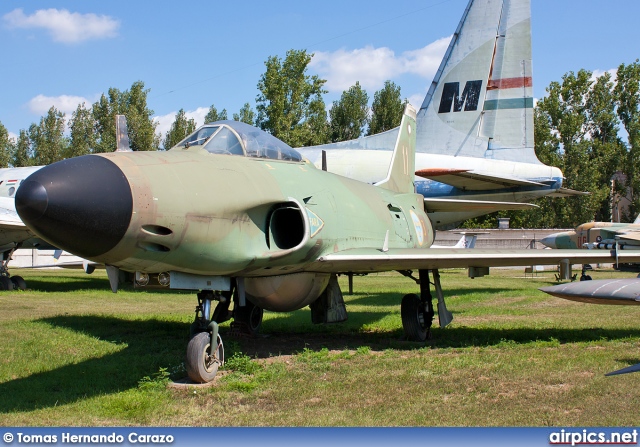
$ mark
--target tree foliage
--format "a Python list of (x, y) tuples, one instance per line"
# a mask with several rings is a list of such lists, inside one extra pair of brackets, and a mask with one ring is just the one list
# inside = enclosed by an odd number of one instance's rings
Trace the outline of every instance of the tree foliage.
[(401, 88), (394, 83), (388, 80), (380, 91), (375, 92), (372, 107), (372, 112), (369, 129), (367, 134), (372, 135), (380, 133), (394, 128), (400, 125), (404, 106), (407, 102), (405, 99), (404, 104), (401, 99)]
[(362, 134), (369, 121), (368, 94), (363, 90), (358, 82), (343, 93), (339, 101), (334, 101), (331, 109), (329, 113), (330, 119), (330, 138), (332, 142), (344, 141), (359, 138)]
[(245, 123), (251, 125), (255, 125), (255, 113), (248, 102), (243, 105), (238, 114), (233, 114), (233, 120)]
[(628, 135), (628, 150), (625, 162), (625, 173), (627, 177), (626, 185), (631, 193), (632, 199), (627, 219), (633, 219), (640, 211), (640, 95), (640, 65), (638, 59), (630, 65), (620, 64), (617, 73), (617, 82), (614, 91), (617, 107), (617, 113)]
[(96, 136), (94, 132), (95, 124), (91, 110), (85, 108), (85, 103), (80, 103), (72, 115), (72, 117), (69, 121), (70, 135), (70, 144), (66, 156), (68, 158), (76, 156), (86, 155), (91, 153), (96, 144)]
[(256, 99), (257, 105), (257, 115), (256, 122), (257, 126), (294, 147), (306, 146), (324, 143), (328, 141), (328, 129), (326, 109), (322, 95), (327, 92), (322, 88), (326, 81), (321, 79), (316, 75), (306, 75), (308, 65), (313, 55), (307, 54), (306, 50), (289, 50), (284, 60), (276, 56), (269, 57), (265, 63), (266, 71), (261, 77), (257, 87), (260, 92)]
[(147, 97), (149, 90), (145, 90), (143, 81), (135, 81), (129, 90), (121, 91), (115, 88), (109, 88), (107, 95), (103, 94), (99, 100), (95, 103), (92, 108), (97, 138), (93, 152), (112, 152), (116, 149), (115, 115), (124, 115), (127, 119), (129, 140), (131, 149), (135, 151), (141, 151), (158, 150), (160, 143), (160, 138), (155, 132), (157, 123), (152, 120), (153, 111), (147, 107)]
[(208, 112), (206, 116), (205, 115), (204, 124), (209, 123), (217, 121), (226, 120), (228, 119), (226, 109), (222, 109), (222, 110), (219, 114), (215, 106), (212, 104), (210, 107)]
[(65, 126), (65, 114), (59, 111), (55, 107), (51, 107), (45, 117), (42, 117), (38, 125), (32, 124), (29, 129), (29, 138), (31, 142), (34, 160), (34, 164), (39, 165), (46, 165), (62, 159), (66, 153), (69, 143), (68, 139), (64, 136)]
[(174, 122), (172, 124), (170, 129), (167, 133), (163, 142), (163, 146), (165, 150), (169, 149), (178, 143), (195, 130), (196, 126), (194, 119), (187, 119), (184, 109), (180, 109), (176, 115)]
[(13, 153), (14, 149), (14, 143), (10, 137), (8, 132), (5, 126), (0, 122), (0, 168), (5, 168), (9, 166), (12, 160)]

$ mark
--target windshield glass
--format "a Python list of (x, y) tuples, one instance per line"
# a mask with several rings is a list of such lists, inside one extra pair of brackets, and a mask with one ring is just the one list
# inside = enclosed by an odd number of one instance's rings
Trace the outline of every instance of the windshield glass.
[(244, 123), (236, 121), (219, 121), (202, 127), (179, 143), (176, 147), (186, 148), (197, 145), (204, 145), (205, 149), (211, 153), (220, 154), (245, 155), (250, 157), (299, 162), (302, 161), (302, 156), (294, 149), (265, 131)]
[(219, 126), (203, 126), (176, 145), (176, 147), (188, 147), (198, 145), (203, 145), (219, 128)]

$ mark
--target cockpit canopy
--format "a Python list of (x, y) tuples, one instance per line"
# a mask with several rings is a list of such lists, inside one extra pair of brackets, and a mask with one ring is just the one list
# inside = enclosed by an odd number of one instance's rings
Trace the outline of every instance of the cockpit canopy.
[(195, 146), (201, 146), (210, 153), (219, 154), (238, 155), (250, 157), (301, 162), (303, 157), (292, 148), (280, 140), (260, 129), (241, 122), (225, 120), (207, 124), (198, 129), (175, 146), (174, 149), (183, 149)]

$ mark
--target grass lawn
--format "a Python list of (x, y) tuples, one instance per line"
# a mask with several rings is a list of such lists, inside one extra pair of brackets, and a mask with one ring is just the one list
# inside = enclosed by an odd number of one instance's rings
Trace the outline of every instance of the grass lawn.
[[(185, 376), (183, 360), (196, 301), (195, 294), (124, 289), (111, 294), (105, 273), (88, 274), (66, 271), (12, 271), (25, 277), (30, 291), (0, 293), (0, 425), (94, 426), (160, 425), (175, 426), (622, 426), (639, 426), (640, 373), (604, 378), (604, 373), (640, 362), (639, 306), (599, 306), (566, 301), (541, 293), (536, 288), (556, 283), (551, 272), (525, 278), (522, 269), (493, 269), (491, 276), (470, 280), (463, 270), (442, 271), (442, 285), (455, 321), (445, 329), (433, 329), (433, 339), (423, 343), (404, 342), (400, 316), (400, 302), (403, 294), (418, 291), (413, 281), (393, 273), (354, 278), (355, 294), (345, 297), (350, 320), (339, 325), (313, 326), (308, 309), (282, 314), (266, 312), (261, 336), (255, 338), (227, 336), (228, 322), (221, 327), (228, 361), (212, 386), (186, 389), (167, 388), (167, 381)], [(634, 276), (605, 269), (592, 273), (594, 279)], [(346, 278), (341, 278), (342, 289), (347, 291)]]

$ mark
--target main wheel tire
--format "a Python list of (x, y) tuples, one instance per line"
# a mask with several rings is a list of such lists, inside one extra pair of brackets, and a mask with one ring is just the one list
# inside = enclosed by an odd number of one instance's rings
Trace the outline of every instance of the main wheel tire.
[(403, 297), (401, 304), (401, 317), (404, 331), (408, 340), (422, 342), (427, 339), (428, 329), (426, 326), (426, 320), (424, 307), (418, 295), (414, 294), (408, 294)]
[(207, 332), (200, 332), (191, 339), (188, 344), (187, 349), (186, 367), (189, 378), (194, 382), (199, 383), (207, 383), (212, 381), (215, 377), (219, 368), (224, 362), (224, 348), (220, 336), (217, 337), (217, 348), (211, 349), (211, 335)]
[(11, 276), (10, 279), (14, 286), (14, 289), (25, 290), (26, 290), (26, 283), (24, 279), (20, 276)]
[(263, 309), (259, 307), (247, 300), (246, 305), (242, 307), (238, 307), (234, 309), (234, 321), (241, 323), (248, 330), (250, 335), (256, 335), (260, 330), (263, 318)]
[(5, 290), (10, 291), (14, 289), (14, 285), (10, 278), (6, 276), (0, 276), (0, 290)]

